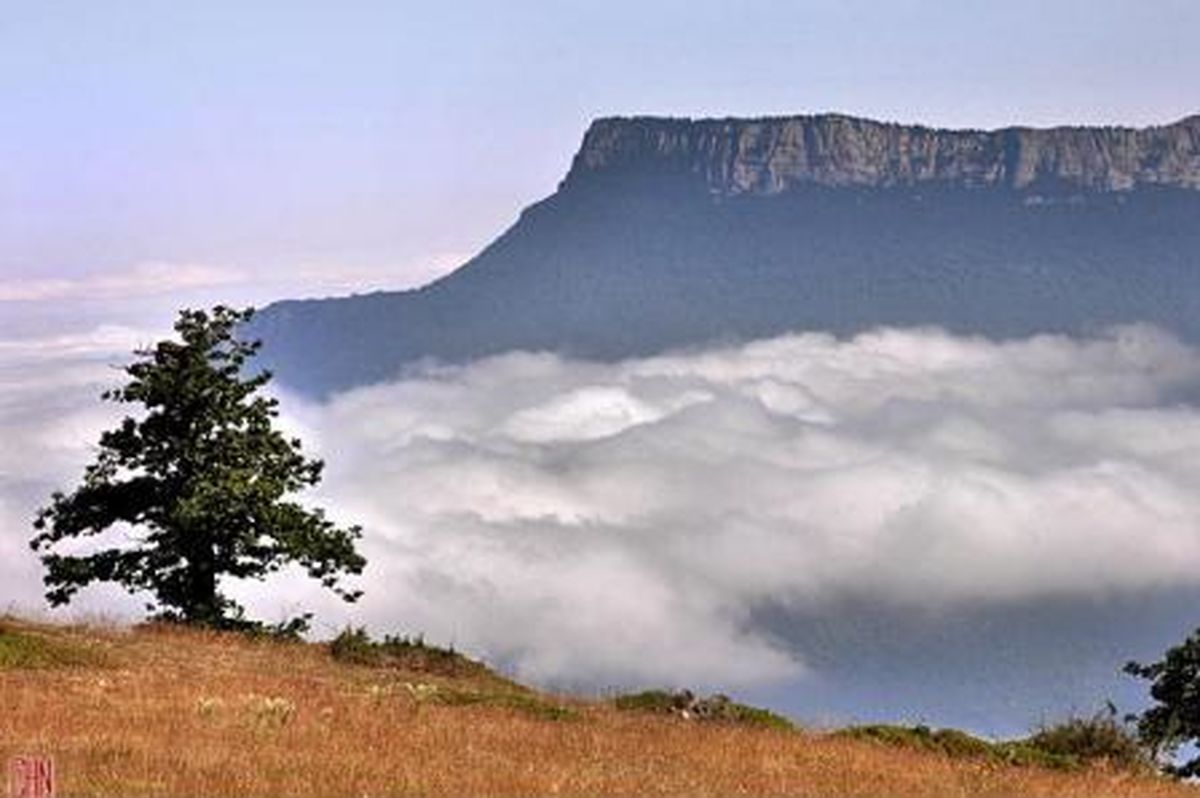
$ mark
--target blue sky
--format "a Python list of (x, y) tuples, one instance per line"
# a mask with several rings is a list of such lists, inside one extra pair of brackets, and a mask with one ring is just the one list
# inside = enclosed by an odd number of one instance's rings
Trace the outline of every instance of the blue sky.
[(1056, 2), (788, 2), (688, 0), (589, 3), (209, 2), (4, 2), (0, 22), (0, 302), (10, 316), (43, 314), (46, 302), (97, 294), (108, 300), (206, 284), (256, 299), (416, 284), (464, 260), (514, 220), (520, 208), (554, 191), (590, 118), (607, 114), (744, 115), (838, 111), (946, 126), (1164, 123), (1200, 110), (1194, 88), (1200, 55), (1192, 40), (1200, 24), (1200, 5), (1187, 0)]

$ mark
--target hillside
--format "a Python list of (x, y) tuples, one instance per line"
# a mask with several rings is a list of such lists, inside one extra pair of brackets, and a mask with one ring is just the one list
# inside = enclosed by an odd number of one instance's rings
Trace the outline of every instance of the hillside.
[(948, 131), (827, 115), (750, 120), (600, 119), (590, 127), (566, 177), (553, 195), (525, 210), (512, 227), (457, 271), (421, 289), (324, 300), (284, 301), (264, 309), (252, 331), (266, 339), (265, 356), (285, 384), (313, 395), (391, 378), (405, 365), (427, 358), (458, 362), (513, 349), (551, 350), (588, 358), (615, 359), (715, 341), (743, 340), (806, 328), (847, 334), (882, 325), (931, 325), (1001, 337), (1058, 331), (1077, 332), (1122, 322), (1152, 321), (1194, 341), (1200, 333), (1200, 115), (1154, 129), (1081, 128)]
[(703, 721), (642, 711), (641, 702), (578, 699), (538, 694), (459, 657), (433, 655), (417, 643), (418, 657), (334, 660), (328, 645), (284, 643), (169, 628), (53, 627), (0, 620), (0, 756), (53, 755), (63, 795), (462, 795), (466, 794), (683, 795), (770, 794), (837, 796), (1008, 796), (1194, 796), (1195, 788), (1102, 765), (1065, 770), (999, 761), (960, 735), (934, 736), (965, 750), (956, 754), (890, 744), (893, 733), (885, 729), (854, 736), (779, 728), (750, 712), (744, 721)]

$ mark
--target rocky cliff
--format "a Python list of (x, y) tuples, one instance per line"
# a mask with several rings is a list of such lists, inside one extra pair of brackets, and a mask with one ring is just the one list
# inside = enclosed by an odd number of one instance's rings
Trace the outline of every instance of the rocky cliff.
[(1169, 125), (1138, 129), (1121, 127), (1008, 128), (994, 131), (946, 130), (886, 123), (838, 115), (820, 115), (754, 119), (603, 118), (592, 124), (564, 184), (579, 183), (600, 172), (685, 172), (702, 178), (713, 194), (778, 194), (798, 185), (815, 184), (830, 187), (888, 187), (935, 184), (963, 187), (1001, 187), (1010, 189), (1124, 191), (1145, 185), (1200, 189), (1200, 114)]

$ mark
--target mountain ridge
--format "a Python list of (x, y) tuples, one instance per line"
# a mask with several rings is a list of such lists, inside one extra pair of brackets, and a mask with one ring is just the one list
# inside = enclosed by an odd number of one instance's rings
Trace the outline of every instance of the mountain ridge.
[(563, 185), (586, 178), (590, 173), (628, 168), (691, 172), (703, 178), (711, 192), (727, 196), (746, 193), (780, 193), (797, 184), (809, 183), (834, 187), (897, 187), (932, 183), (958, 186), (1126, 191), (1142, 185), (1200, 189), (1200, 115), (1191, 115), (1170, 124), (1139, 128), (1118, 126), (1007, 127), (989, 130), (939, 128), (873, 120), (836, 113), (749, 118), (602, 117), (591, 124)]

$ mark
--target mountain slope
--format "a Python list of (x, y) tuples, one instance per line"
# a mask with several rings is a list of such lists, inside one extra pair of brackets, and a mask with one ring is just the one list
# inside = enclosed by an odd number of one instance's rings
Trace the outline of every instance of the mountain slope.
[(835, 116), (748, 120), (603, 119), (594, 123), (558, 192), (525, 211), (515, 225), (458, 271), (420, 290), (270, 305), (252, 330), (266, 339), (265, 356), (286, 385), (317, 395), (390, 377), (406, 364), (425, 358), (460, 361), (512, 349), (548, 349), (586, 357), (617, 358), (717, 340), (744, 339), (800, 328), (848, 333), (879, 325), (936, 324), (958, 331), (1006, 337), (1044, 331), (1074, 331), (1121, 322), (1156, 322), (1190, 339), (1200, 334), (1200, 115), (1156, 128), (1015, 128), (992, 132), (931, 130)]

